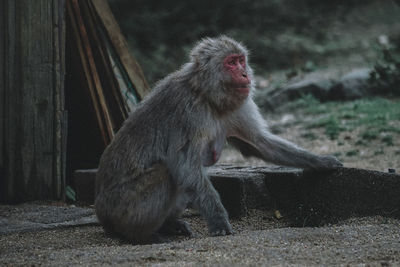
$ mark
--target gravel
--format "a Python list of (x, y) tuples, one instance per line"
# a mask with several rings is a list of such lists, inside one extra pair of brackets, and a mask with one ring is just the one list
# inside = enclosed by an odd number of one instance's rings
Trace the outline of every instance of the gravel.
[(102, 265), (113, 265), (128, 266), (137, 265), (156, 266), (219, 265), (250, 266), (265, 265), (269, 266), (280, 265), (288, 266), (293, 265), (311, 266), (316, 265), (356, 265), (387, 266), (400, 264), (400, 220), (378, 216), (359, 218), (352, 218), (334, 225), (312, 228), (291, 228), (285, 218), (277, 220), (271, 211), (249, 210), (247, 216), (231, 221), (236, 232), (233, 236), (213, 237), (208, 236), (205, 222), (192, 210), (185, 213), (185, 218), (191, 225), (196, 234), (195, 238), (188, 238), (169, 236), (164, 243), (145, 245), (134, 245), (122, 240), (106, 235), (99, 225), (67, 227), (0, 234), (0, 265), (41, 265), (45, 266)]

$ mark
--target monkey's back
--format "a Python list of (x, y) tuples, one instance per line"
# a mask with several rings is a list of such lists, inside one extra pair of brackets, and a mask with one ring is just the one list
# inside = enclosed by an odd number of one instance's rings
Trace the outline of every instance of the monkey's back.
[(164, 162), (168, 161), (168, 157), (173, 156), (189, 143), (193, 142), (193, 136), (201, 134), (198, 130), (201, 126), (205, 111), (203, 106), (199, 104), (199, 98), (188, 88), (181, 85), (188, 82), (183, 82), (177, 78), (183, 76), (179, 73), (174, 73), (167, 77), (158, 84), (146, 99), (141, 102), (138, 106), (130, 115), (103, 154), (100, 161), (96, 182), (97, 193), (103, 188), (119, 182), (119, 178), (129, 175), (139, 174), (156, 163)]

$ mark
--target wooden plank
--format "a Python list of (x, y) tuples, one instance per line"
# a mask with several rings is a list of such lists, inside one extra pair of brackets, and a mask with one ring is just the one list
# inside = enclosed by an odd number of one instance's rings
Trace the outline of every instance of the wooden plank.
[(99, 127), (103, 140), (104, 144), (107, 144), (108, 136), (107, 136), (99, 106), (97, 101), (93, 101), (96, 99), (95, 94), (93, 87), (92, 79), (90, 77), (88, 65), (84, 53), (80, 36), (78, 31), (78, 27), (76, 23), (75, 16), (71, 4), (71, 2), (67, 0), (66, 6), (67, 12), (67, 18), (69, 21), (72, 28), (71, 31), (73, 34), (73, 38), (76, 44), (81, 62), (82, 67), (84, 71), (89, 92), (92, 100), (93, 107)]
[(114, 73), (112, 68), (112, 64), (109, 57), (109, 53), (107, 49), (107, 40), (105, 40), (106, 33), (105, 33), (100, 21), (93, 7), (89, 2), (85, 1), (86, 2), (80, 2), (86, 7), (87, 13), (90, 18), (90, 25), (93, 32), (96, 32), (97, 40), (101, 45), (98, 46), (101, 54), (101, 58), (102, 62), (101, 63), (105, 68), (109, 80), (112, 84), (112, 94), (120, 111), (123, 115), (125, 120), (129, 112), (128, 108), (125, 103), (117, 80)]
[(108, 110), (104, 96), (102, 87), (98, 73), (93, 56), (92, 50), (90, 44), (85, 26), (81, 13), (79, 5), (77, 0), (71, 0), (72, 6), (74, 12), (80, 35), (83, 46), (85, 53), (86, 59), (89, 67), (90, 75), (93, 81), (94, 87), (96, 93), (96, 97), (102, 112), (104, 119), (105, 127), (109, 136), (108, 144), (112, 139), (114, 135), (114, 129), (112, 120), (109, 114)]
[(123, 36), (119, 26), (113, 15), (109, 6), (106, 0), (91, 0), (92, 3), (105, 28), (112, 43), (122, 63), (130, 78), (141, 98), (143, 98), (150, 90), (150, 89), (144, 76), (142, 70), (130, 51), (129, 50), (126, 40)]
[(6, 200), (10, 202), (18, 202), (36, 199), (54, 199), (58, 197), (58, 192), (62, 192), (60, 177), (54, 177), (55, 160), (60, 155), (54, 155), (54, 147), (57, 137), (55, 133), (55, 91), (60, 90), (59, 85), (55, 80), (55, 74), (58, 70), (55, 66), (55, 58), (59, 55), (54, 53), (54, 43), (57, 38), (54, 20), (59, 10), (54, 10), (53, 1), (43, 0), (32, 1), (26, 0), (15, 1), (7, 0), (5, 11), (6, 16), (5, 57), (6, 70), (5, 75), (5, 112), (4, 116), (5, 122), (4, 126), (5, 132), (5, 184), (4, 191)]
[(99, 105), (95, 91), (95, 87), (93, 79), (91, 76), (89, 64), (84, 52), (83, 43), (80, 36), (78, 27), (74, 11), (72, 5), (72, 1), (67, 0), (67, 6), (68, 18), (73, 29), (72, 30), (75, 40), (77, 44), (78, 52), (80, 56), (82, 66), (84, 70), (89, 92), (91, 97), (93, 106), (96, 116), (97, 121), (100, 129), (104, 144), (107, 145), (111, 140), (103, 120), (103, 115), (101, 111), (101, 107)]
[[(16, 31), (15, 27), (16, 5), (14, 1), (9, 0), (4, 2), (5, 8), (4, 13), (5, 17), (4, 34), (5, 38), (4, 47), (4, 62), (5, 66), (4, 83), (4, 137), (4, 146), (3, 150), (4, 156), (3, 162), (4, 176), (2, 187), (2, 194), (3, 198), (2, 201), (11, 201), (15, 198), (14, 193), (17, 182), (18, 173), (13, 172), (17, 169), (14, 165), (20, 165), (20, 162), (13, 158), (13, 154), (10, 153), (16, 145), (16, 137), (9, 133), (16, 132), (17, 125), (21, 124), (19, 113), (13, 115), (13, 104), (21, 105), (19, 102), (13, 103), (11, 102), (17, 102), (12, 98), (20, 98), (20, 91), (16, 90), (12, 91), (13, 87), (17, 88), (18, 86), (19, 80), (12, 79), (14, 72), (15, 60), (20, 56), (16, 52)], [(13, 94), (8, 93), (13, 91)]]
[[(54, 61), (54, 57), (53, 42), (55, 37), (53, 31), (53, 20), (54, 14), (59, 10), (54, 11), (51, 1), (40, 0), (33, 4), (29, 1), (18, 1), (18, 6), (22, 11), (21, 17), (17, 17), (17, 23), (20, 22), (21, 32), (21, 55), (21, 59), (20, 77), (23, 77), (22, 89), (23, 95), (23, 110), (24, 116), (22, 117), (24, 140), (21, 140), (23, 153), (29, 155), (30, 164), (22, 164), (24, 172), (26, 188), (27, 192), (31, 199), (42, 198), (53, 198), (54, 188), (55, 184), (53, 179), (54, 169), (54, 159), (53, 155), (54, 147), (54, 123), (55, 119), (54, 90)], [(20, 78), (16, 75), (15, 79)], [(26, 25), (32, 25), (27, 28)]]
[(84, 16), (89, 39), (93, 52), (95, 62), (100, 78), (104, 92), (103, 92), (112, 118), (114, 123), (115, 130), (119, 129), (129, 113), (123, 101), (121, 92), (117, 81), (112, 69), (107, 50), (106, 45), (101, 37), (101, 33), (97, 30), (102, 28), (95, 24), (95, 18), (86, 1), (82, 1), (80, 2), (83, 18)]
[[(6, 16), (5, 11), (5, 1), (0, 1), (0, 187), (4, 189), (4, 130), (4, 122), (5, 124), (4, 114), (5, 102), (4, 104), (5, 90), (4, 72), (5, 70), (5, 49), (4, 45), (5, 35), (5, 20)], [(0, 202), (4, 194), (0, 191)]]
[(54, 87), (59, 89), (54, 91), (55, 117), (55, 138), (53, 155), (55, 156), (54, 169), (54, 177), (60, 180), (54, 187), (53, 191), (57, 199), (61, 199), (65, 200), (66, 174), (66, 150), (67, 124), (65, 106), (65, 100), (64, 87), (65, 83), (64, 79), (65, 75), (65, 30), (66, 26), (65, 21), (65, 0), (60, 0), (58, 1), (53, 1), (53, 8), (54, 12), (53, 21), (54, 25), (58, 25), (53, 30), (54, 37), (53, 41), (54, 63)]

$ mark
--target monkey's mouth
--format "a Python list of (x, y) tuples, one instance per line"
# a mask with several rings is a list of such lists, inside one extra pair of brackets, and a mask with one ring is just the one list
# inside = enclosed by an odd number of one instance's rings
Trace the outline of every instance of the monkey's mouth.
[(242, 84), (244, 85), (237, 86), (235, 89), (239, 94), (247, 96), (249, 94), (250, 90), (249, 84)]

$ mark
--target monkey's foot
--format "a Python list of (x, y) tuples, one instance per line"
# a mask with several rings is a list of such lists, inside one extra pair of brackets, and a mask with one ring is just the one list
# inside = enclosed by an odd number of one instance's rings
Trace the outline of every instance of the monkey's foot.
[(163, 225), (161, 227), (157, 232), (161, 234), (172, 235), (181, 235), (185, 236), (194, 237), (194, 234), (191, 228), (187, 222), (182, 220), (176, 219), (178, 220), (169, 220), (165, 221)]
[(229, 221), (222, 221), (220, 222), (215, 222), (211, 225), (209, 227), (209, 231), (212, 237), (213, 236), (221, 236), (234, 234), (234, 232), (231, 225), (230, 225)]
[(214, 231), (210, 233), (212, 237), (213, 236), (222, 236), (234, 234), (234, 231), (232, 230), (228, 230), (223, 229), (215, 231)]

